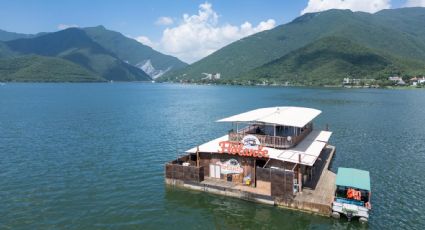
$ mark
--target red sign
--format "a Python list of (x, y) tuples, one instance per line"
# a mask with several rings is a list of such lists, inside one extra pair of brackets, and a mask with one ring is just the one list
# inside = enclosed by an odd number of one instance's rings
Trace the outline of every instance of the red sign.
[(227, 153), (233, 155), (245, 156), (262, 158), (263, 157), (268, 158), (268, 150), (263, 150), (263, 146), (258, 146), (258, 149), (252, 149), (244, 148), (244, 144), (243, 143), (228, 141), (221, 141), (223, 142), (219, 142), (219, 144), (220, 148), (219, 153)]

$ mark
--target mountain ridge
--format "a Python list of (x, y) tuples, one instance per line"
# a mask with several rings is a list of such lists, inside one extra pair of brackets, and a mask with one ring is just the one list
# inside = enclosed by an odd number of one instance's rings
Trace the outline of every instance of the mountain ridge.
[(12, 32), (7, 31), (0, 29), (0, 41), (8, 41), (23, 38), (30, 38), (36, 36), (36, 35), (31, 34), (27, 34)]
[(159, 79), (163, 81), (200, 81), (203, 77), (203, 73), (221, 73), (222, 80), (228, 81), (239, 80), (243, 74), (284, 56), (293, 51), (315, 42), (325, 37), (339, 36), (350, 40), (355, 43), (391, 56), (396, 56), (400, 59), (404, 58), (411, 59), (425, 60), (425, 27), (420, 23), (425, 14), (425, 8), (405, 8), (400, 9), (381, 11), (374, 14), (359, 12), (353, 12), (349, 10), (330, 10), (322, 12), (305, 14), (284, 25), (280, 25), (270, 30), (261, 32), (241, 39), (228, 45), (182, 70), (168, 73)]
[[(48, 63), (64, 64), (65, 68), (63, 81), (74, 81), (78, 79), (90, 81), (94, 80), (105, 81), (113, 80), (116, 81), (150, 81), (154, 78), (159, 76), (170, 70), (186, 67), (187, 64), (172, 56), (163, 54), (155, 50), (121, 34), (121, 33), (109, 30), (102, 26), (78, 28), (69, 28), (55, 32), (32, 34), (24, 34), (4, 31), (0, 29), (0, 61), (4, 66), (12, 66), (16, 68), (26, 68), (31, 60), (37, 63), (42, 63), (41, 67), (48, 68)], [(39, 81), (57, 81), (61, 78), (53, 78), (50, 76), (45, 78), (36, 79), (31, 76), (20, 77), (16, 79), (11, 79), (11, 76), (18, 76), (11, 74), (11, 72), (30, 73), (34, 74), (36, 70), (40, 72), (49, 73), (48, 69), (44, 70), (37, 68), (33, 68), (32, 71), (1, 69), (4, 73), (8, 73), (7, 77), (3, 76), (2, 80), (7, 79), (12, 81), (21, 79)], [(74, 78), (70, 74), (72, 67), (76, 73), (86, 74), (86, 78)], [(8, 59), (17, 60), (23, 65), (11, 65)], [(52, 66), (56, 73), (60, 75), (60, 71)], [(64, 61), (57, 60), (56, 58), (63, 59)], [(85, 68), (84, 72), (80, 67)], [(73, 62), (73, 65), (67, 62)]]
[(53, 33), (49, 33), (45, 35), (32, 38), (23, 38), (4, 42), (11, 50), (19, 55), (25, 55), (34, 54), (43, 56), (63, 58), (76, 64), (82, 66), (88, 70), (96, 73), (106, 80), (127, 81), (148, 81), (152, 79), (149, 76), (141, 70), (122, 61), (113, 53), (105, 49), (97, 43), (92, 40), (85, 32), (86, 31), (76, 28), (70, 28)]
[(109, 30), (102, 26), (97, 26), (95, 27), (90, 27), (82, 28), (92, 39), (106, 49), (116, 54), (121, 59), (136, 67), (143, 69), (144, 64), (149, 61), (154, 69), (151, 76), (152, 78), (156, 78), (160, 74), (174, 69), (176, 70), (187, 66), (188, 65), (175, 57), (161, 53), (131, 38), (125, 36), (118, 32)]
[(400, 60), (396, 57), (365, 47), (345, 38), (339, 37), (325, 37), (306, 46), (291, 52), (282, 57), (265, 64), (239, 76), (240, 78), (253, 83), (260, 83), (267, 82), (273, 84), (277, 84), (287, 82), (298, 85), (335, 85), (340, 83), (342, 79), (347, 77), (359, 79), (363, 78), (372, 79), (370, 78), (384, 79), (390, 74), (409, 70), (412, 75), (416, 74), (420, 71), (422, 63), (407, 59)]

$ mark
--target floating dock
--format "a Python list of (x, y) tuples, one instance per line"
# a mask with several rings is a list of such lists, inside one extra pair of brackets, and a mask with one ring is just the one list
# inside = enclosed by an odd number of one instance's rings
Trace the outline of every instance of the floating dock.
[[(232, 122), (236, 129), (229, 130), (229, 134), (188, 150), (185, 155), (165, 165), (165, 182), (169, 185), (217, 194), (276, 206), (304, 211), (326, 216), (331, 216), (335, 189), (335, 174), (329, 170), (336, 151), (334, 146), (327, 144), (332, 132), (318, 130), (314, 130), (312, 120), (322, 112), (318, 110), (298, 107), (275, 107), (255, 110), (220, 120), (218, 122)], [(239, 126), (242, 122), (248, 125), (240, 130)]]

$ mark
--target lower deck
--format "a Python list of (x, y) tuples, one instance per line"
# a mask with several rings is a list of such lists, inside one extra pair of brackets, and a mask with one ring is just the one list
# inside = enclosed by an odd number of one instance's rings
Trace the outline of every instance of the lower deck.
[[(330, 216), (335, 187), (335, 174), (329, 170), (333, 158), (335, 153), (335, 147), (328, 145), (323, 151), (313, 168), (304, 168), (300, 167), (298, 172), (294, 166), (295, 171), (286, 170), (268, 169), (259, 167), (254, 162), (254, 167), (249, 169), (249, 172), (254, 175), (252, 184), (248, 186), (244, 183), (229, 181), (225, 178), (214, 178), (208, 175), (209, 169), (202, 166), (198, 163), (191, 166), (178, 166), (174, 165), (175, 169), (171, 168), (169, 163), (166, 167), (166, 183), (170, 185), (192, 189), (227, 196), (284, 207)], [(299, 192), (297, 181), (300, 177), (302, 180), (301, 190)], [(303, 176), (302, 172), (306, 173)]]
[(229, 182), (214, 178), (207, 178), (199, 184), (210, 187), (217, 187), (236, 190), (243, 192), (247, 192), (255, 194), (267, 196), (271, 196), (270, 189), (270, 183), (265, 183), (261, 185), (256, 184), (258, 185), (256, 187), (244, 186), (239, 184), (235, 184), (231, 182)]
[(303, 189), (302, 193), (299, 193), (295, 195), (293, 207), (295, 205), (300, 207), (295, 207), (306, 211), (317, 212), (325, 214), (330, 214), (332, 209), (332, 203), (334, 198), (336, 174), (330, 170), (326, 167), (322, 172), (316, 187), (313, 189), (307, 187)]

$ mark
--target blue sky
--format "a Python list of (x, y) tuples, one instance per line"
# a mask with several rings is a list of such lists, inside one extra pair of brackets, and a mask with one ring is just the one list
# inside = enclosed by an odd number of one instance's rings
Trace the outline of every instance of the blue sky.
[[(136, 36), (140, 34), (146, 34), (154, 39), (160, 37), (163, 28), (155, 24), (157, 18), (165, 16), (175, 18), (181, 18), (184, 13), (191, 14), (195, 14), (198, 10), (198, 6), (206, 1), (185, 0), (162, 0), (140, 1), (133, 0), (125, 1), (103, 1), (97, 0), (83, 1), (79, 0), (69, 1), (46, 0), (42, 1), (30, 0), (14, 0), (6, 1), (2, 0), (0, 10), (0, 29), (17, 32), (26, 33), (36, 33), (42, 31), (56, 31), (59, 24), (66, 24), (70, 25), (75, 24), (84, 27), (98, 25), (103, 25), (110, 29), (119, 31), (125, 34)], [(257, 0), (233, 1), (210, 1), (207, 2), (212, 4), (215, 10), (220, 16), (222, 21), (232, 24), (241, 24), (246, 21), (257, 23), (268, 18), (272, 18), (281, 23), (286, 22), (298, 16), (305, 6), (307, 1), (268, 1), (268, 2)]]
[[(207, 1), (189, 0), (161, 0), (143, 1), (129, 0), (125, 1), (111, 0), (85, 0), (62, 1), (48, 0), (0, 0), (0, 29), (23, 33), (35, 33), (45, 31), (51, 32), (71, 26), (85, 27), (99, 25), (103, 25), (109, 29), (118, 31), (143, 43), (149, 45), (162, 52), (174, 55), (188, 62), (193, 62), (205, 56), (227, 44), (243, 37), (290, 21), (304, 12), (309, 12), (325, 10), (329, 8), (349, 8), (355, 11), (373, 12), (385, 8), (398, 8), (407, 4), (425, 6), (425, 0), (300, 0), (231, 0), (211, 0)], [(202, 34), (209, 34), (215, 38), (202, 37)], [(194, 39), (186, 43), (181, 38)], [(183, 14), (188, 14), (185, 19)]]

